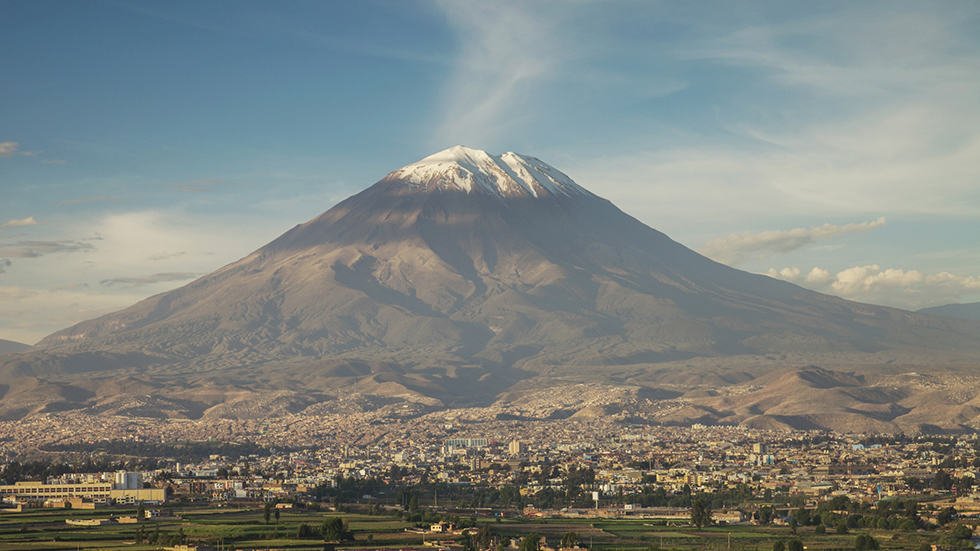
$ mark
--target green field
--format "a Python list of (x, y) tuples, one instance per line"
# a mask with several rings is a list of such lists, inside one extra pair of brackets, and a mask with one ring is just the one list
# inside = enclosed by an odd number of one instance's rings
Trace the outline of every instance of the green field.
[[(355, 539), (338, 547), (352, 549), (417, 546), (423, 543), (422, 535), (405, 531), (411, 524), (393, 516), (296, 510), (283, 510), (277, 523), (273, 517), (267, 525), (261, 509), (198, 507), (172, 509), (174, 516), (143, 522), (140, 526), (115, 524), (95, 527), (71, 527), (64, 522), (66, 518), (98, 518), (134, 514), (135, 510), (118, 508), (89, 511), (42, 510), (0, 515), (0, 550), (81, 549), (102, 549), (151, 550), (175, 543), (181, 538), (190, 543), (222, 544), (231, 549), (323, 549), (320, 538), (299, 539), (297, 535), (301, 523), (318, 529), (327, 518), (341, 516), (347, 523)], [(543, 535), (554, 545), (566, 532), (575, 532), (583, 544), (599, 551), (654, 549), (697, 550), (771, 550), (774, 542), (794, 537), (788, 527), (732, 526), (701, 529), (640, 520), (574, 519), (494, 520), (481, 519), (480, 524), (489, 526), (495, 535), (517, 538), (532, 532)], [(885, 549), (918, 549), (922, 543), (937, 541), (938, 534), (923, 532), (871, 531)], [(855, 534), (815, 534), (811, 528), (800, 529), (798, 536), (809, 550), (853, 549)], [(135, 543), (141, 526), (144, 538), (154, 538), (159, 543)]]

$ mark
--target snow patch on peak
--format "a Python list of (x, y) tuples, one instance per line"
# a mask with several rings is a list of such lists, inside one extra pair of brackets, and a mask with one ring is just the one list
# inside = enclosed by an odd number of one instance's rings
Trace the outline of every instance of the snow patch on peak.
[(416, 162), (391, 172), (385, 179), (405, 182), (424, 191), (445, 190), (486, 194), (503, 198), (519, 197), (578, 196), (591, 196), (592, 194), (577, 184), (565, 174), (537, 158), (510, 152), (495, 156), (482, 150), (457, 145), (430, 155)]

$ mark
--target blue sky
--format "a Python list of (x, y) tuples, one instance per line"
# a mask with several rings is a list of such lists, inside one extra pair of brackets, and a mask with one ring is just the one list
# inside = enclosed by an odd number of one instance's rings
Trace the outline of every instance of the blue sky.
[(233, 261), (401, 165), (457, 143), (497, 152), (512, 150), (540, 157), (650, 225), (719, 260), (849, 298), (909, 308), (980, 299), (980, 71), (980, 5), (975, 2), (912, 3), (892, 2), (514, 2), (56, 2), (0, 1), (0, 264), (0, 337), (31, 342), (65, 325), (128, 305)]

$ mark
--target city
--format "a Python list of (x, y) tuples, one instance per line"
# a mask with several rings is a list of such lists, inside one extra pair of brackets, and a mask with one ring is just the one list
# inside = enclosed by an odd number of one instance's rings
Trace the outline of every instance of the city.
[(0, 551), (963, 551), (980, 549), (980, 4), (975, 0), (764, 1), (536, 0), (0, 0)]
[[(90, 520), (125, 522), (134, 511), (113, 508), (138, 502), (144, 511), (178, 511), (217, 505), (239, 511), (258, 511), (267, 506), (396, 516), (411, 533), (441, 522), (507, 528), (499, 533), (515, 535), (549, 519), (593, 523), (598, 520), (653, 521), (641, 540), (657, 548), (658, 533), (685, 533), (691, 547), (674, 543), (664, 548), (696, 548), (713, 540), (692, 523), (692, 505), (702, 499), (710, 509), (709, 527), (765, 527), (745, 550), (773, 542), (829, 538), (837, 542), (869, 532), (884, 540), (949, 548), (954, 526), (970, 527), (966, 542), (980, 524), (980, 439), (975, 435), (836, 435), (832, 433), (759, 431), (736, 426), (676, 427), (616, 424), (605, 421), (459, 421), (439, 412), (401, 421), (396, 428), (369, 418), (299, 417), (247, 423), (178, 421), (166, 424), (120, 419), (82, 432), (71, 425), (88, 421), (63, 414), (37, 420), (38, 426), (8, 423), (1, 428), (10, 436), (3, 445), (4, 518), (15, 524), (18, 513), (69, 506), (71, 511), (92, 511)], [(82, 473), (58, 468), (83, 458), (122, 471)], [(464, 531), (448, 533), (433, 540), (447, 549), (462, 548)], [(15, 478), (37, 480), (45, 471), (50, 493)], [(232, 438), (203, 439), (208, 435), (236, 435)], [(190, 538), (203, 546), (215, 540)], [(610, 539), (615, 531), (592, 536)]]

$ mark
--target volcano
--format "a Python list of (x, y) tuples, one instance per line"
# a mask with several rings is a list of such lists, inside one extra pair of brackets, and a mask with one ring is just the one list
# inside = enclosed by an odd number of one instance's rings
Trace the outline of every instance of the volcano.
[[(690, 391), (764, 382), (776, 370), (844, 368), (865, 377), (893, 377), (916, 368), (974, 373), (980, 356), (980, 324), (852, 302), (723, 265), (697, 253), (635, 219), (537, 158), (509, 152), (497, 156), (457, 145), (389, 173), (378, 182), (243, 258), (181, 288), (146, 299), (124, 310), (54, 333), (28, 352), (0, 360), (0, 378), (28, 382), (54, 393), (54, 398), (34, 403), (11, 391), (0, 401), (7, 415), (25, 415), (51, 408), (123, 413), (127, 388), (152, 389), (155, 402), (138, 410), (169, 411), (176, 415), (246, 415), (230, 405), (236, 395), (272, 394), (290, 411), (299, 411), (343, 393), (361, 393), (440, 407), (490, 405), (505, 396), (557, 384), (625, 385), (637, 389), (668, 389), (671, 397), (685, 394), (715, 421), (775, 420), (761, 404), (781, 403), (753, 394), (752, 410), (713, 395), (699, 403)], [(916, 392), (875, 397), (898, 406), (871, 409), (887, 411), (887, 424), (916, 409), (900, 405)], [(959, 401), (956, 426), (977, 422), (975, 406)], [(818, 378), (795, 377), (777, 388), (785, 395), (799, 382)], [(849, 390), (863, 383), (828, 375)], [(926, 423), (919, 409), (915, 423)]]

